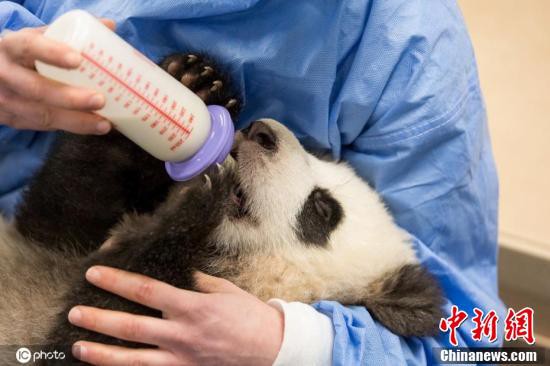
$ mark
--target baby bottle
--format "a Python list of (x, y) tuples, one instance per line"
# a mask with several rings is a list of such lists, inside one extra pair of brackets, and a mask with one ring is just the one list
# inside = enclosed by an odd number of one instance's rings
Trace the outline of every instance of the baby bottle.
[(64, 69), (36, 61), (36, 68), (40, 74), (57, 81), (75, 86), (90, 88), (102, 93), (106, 99), (105, 106), (96, 113), (111, 121), (118, 130), (153, 156), (166, 162), (166, 171), (175, 180), (187, 180), (199, 174), (212, 164), (223, 162), (229, 153), (233, 142), (234, 130), (228, 111), (220, 106), (206, 106), (200, 98), (126, 42), (89, 13), (81, 10), (73, 10), (62, 15), (49, 26), (44, 35), (68, 45), (81, 53), (83, 60), (78, 69)]

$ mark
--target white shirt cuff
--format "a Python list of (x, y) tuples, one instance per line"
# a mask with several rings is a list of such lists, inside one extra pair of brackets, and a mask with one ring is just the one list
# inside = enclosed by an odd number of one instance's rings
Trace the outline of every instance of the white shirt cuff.
[(300, 365), (323, 366), (332, 365), (332, 352), (334, 336), (334, 332), (331, 319), (325, 315), (315, 310), (312, 306), (298, 302), (292, 302), (288, 303), (279, 299), (270, 299), (268, 304), (278, 309), (284, 313), (284, 334), (281, 348), (273, 366), (289, 366)]

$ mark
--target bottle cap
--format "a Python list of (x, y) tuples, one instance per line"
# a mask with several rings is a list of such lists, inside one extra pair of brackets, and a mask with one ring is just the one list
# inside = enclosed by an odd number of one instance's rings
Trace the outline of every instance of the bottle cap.
[(211, 105), (207, 107), (211, 117), (211, 126), (210, 133), (206, 141), (200, 149), (190, 158), (182, 162), (166, 162), (165, 165), (166, 170), (172, 179), (178, 181), (187, 181), (200, 174), (210, 166), (216, 163), (222, 163), (229, 153), (232, 147), (235, 133), (232, 120), (228, 111), (223, 107), (216, 105)]

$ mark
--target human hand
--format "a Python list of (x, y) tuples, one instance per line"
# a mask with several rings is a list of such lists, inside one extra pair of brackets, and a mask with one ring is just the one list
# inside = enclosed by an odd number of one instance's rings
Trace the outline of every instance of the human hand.
[(75, 325), (118, 338), (158, 346), (153, 349), (131, 349), (83, 341), (76, 342), (72, 349), (75, 357), (95, 365), (273, 365), (283, 340), (284, 318), (281, 312), (226, 280), (200, 273), (196, 275), (197, 284), (202, 293), (179, 289), (168, 284), (140, 275), (102, 266), (93, 266), (86, 274), (87, 280), (103, 289), (144, 305), (162, 311), (162, 319), (76, 305), (69, 313), (69, 321)]
[[(11, 32), (0, 38), (0, 123), (19, 129), (48, 130), (59, 129), (82, 134), (103, 134), (109, 132), (112, 124), (92, 112), (103, 107), (105, 100), (104, 96), (95, 91), (66, 85), (46, 78), (37, 73), (34, 66), (34, 61), (39, 60), (52, 65), (70, 69), (78, 67), (82, 61), (82, 57), (78, 52), (63, 44), (47, 38), (43, 34), (47, 27), (27, 28), (17, 31)], [(101, 21), (110, 28), (114, 29), (115, 23), (105, 19)]]

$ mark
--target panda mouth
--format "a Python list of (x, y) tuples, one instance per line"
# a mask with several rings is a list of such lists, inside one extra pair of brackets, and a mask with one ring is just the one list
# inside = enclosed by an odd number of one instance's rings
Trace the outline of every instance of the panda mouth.
[(246, 194), (241, 185), (238, 183), (233, 186), (233, 188), (231, 191), (231, 201), (235, 204), (237, 209), (235, 215), (236, 218), (242, 218), (250, 215), (248, 204), (248, 199)]

